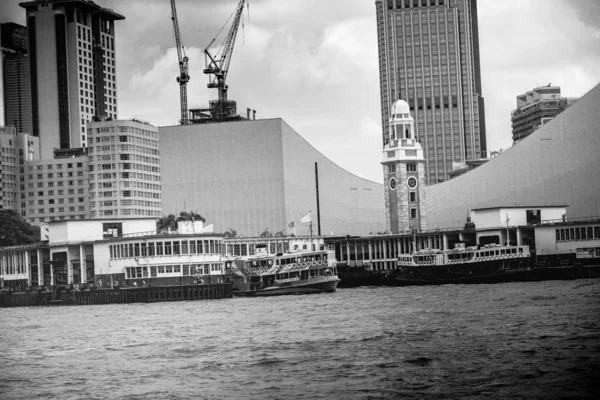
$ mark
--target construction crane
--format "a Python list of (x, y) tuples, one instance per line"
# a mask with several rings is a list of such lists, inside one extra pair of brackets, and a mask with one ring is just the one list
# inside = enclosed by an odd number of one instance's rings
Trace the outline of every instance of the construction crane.
[(181, 115), (180, 124), (185, 125), (189, 123), (188, 117), (187, 96), (187, 84), (190, 78), (188, 71), (188, 58), (185, 53), (183, 42), (181, 38), (177, 16), (175, 0), (171, 0), (171, 4), (172, 18), (177, 51), (180, 75), (176, 79), (180, 86), (180, 99)]
[(205, 57), (205, 67), (203, 72), (209, 76), (208, 88), (218, 88), (218, 100), (210, 101), (208, 109), (204, 109), (190, 110), (193, 116), (193, 123), (213, 122), (228, 121), (238, 119), (235, 101), (228, 100), (226, 80), (238, 30), (246, 0), (240, 0), (235, 11), (225, 24), (233, 17), (233, 21), (230, 29), (222, 45), (215, 54), (211, 54), (209, 50), (218, 37), (218, 34), (210, 43), (204, 51)]

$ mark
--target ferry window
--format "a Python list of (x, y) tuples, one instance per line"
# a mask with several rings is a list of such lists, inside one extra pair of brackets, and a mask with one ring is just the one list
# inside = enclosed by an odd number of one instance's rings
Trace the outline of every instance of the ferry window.
[(196, 241), (192, 240), (191, 242), (190, 240), (190, 254), (196, 254)]
[(152, 243), (148, 243), (148, 255), (150, 256), (154, 256), (155, 254), (155, 245), (152, 241)]
[(165, 267), (165, 273), (172, 273), (173, 271), (173, 266), (169, 265), (168, 265), (166, 266)]
[(566, 230), (565, 228), (565, 240), (570, 240), (571, 238), (570, 231), (571, 230), (567, 228)]
[(560, 230), (558, 229), (555, 230), (555, 235), (556, 241), (559, 241), (560, 239)]
[(580, 229), (578, 228), (573, 229), (575, 230), (575, 238), (576, 240), (580, 240), (581, 238), (580, 233)]
[(600, 238), (600, 226), (595, 226), (594, 228), (593, 226), (594, 232), (594, 238), (596, 239)]
[(123, 253), (122, 249), (122, 245), (118, 245), (117, 247), (116, 245), (117, 254), (117, 258), (121, 258)]
[(181, 242), (181, 254), (188, 254), (188, 244), (187, 240)]
[[(156, 242), (156, 255), (161, 256), (163, 255), (163, 242)], [(160, 270), (159, 271), (160, 273)]]
[(165, 267), (163, 266), (159, 266), (158, 269), (158, 273), (162, 274), (165, 273)]
[(584, 226), (582, 229), (581, 227), (581, 239), (587, 239), (587, 230)]
[(112, 260), (114, 257), (114, 246), (110, 245), (112, 246), (109, 246), (109, 252), (110, 254), (109, 256)]
[(560, 240), (563, 241), (565, 240), (565, 231), (564, 229), (560, 229), (560, 234), (561, 236)]
[(145, 242), (141, 243), (141, 256), (147, 256), (147, 244), (148, 243)]
[(190, 275), (189, 270), (189, 266), (185, 265), (183, 267), (183, 274), (181, 275), (186, 276)]
[(173, 254), (181, 254), (180, 249), (180, 242), (178, 241), (174, 241), (173, 244)]
[(501, 250), (500, 252), (501, 256), (503, 254), (505, 254), (505, 250)]
[(156, 266), (152, 266), (151, 268), (150, 266), (151, 276), (152, 277), (157, 277), (157, 268)]
[(588, 239), (592, 239), (594, 238), (593, 233), (593, 228), (591, 227), (587, 227), (587, 237)]
[(128, 246), (128, 257), (133, 257), (134, 255), (133, 243), (129, 243)]
[(173, 268), (173, 272), (176, 273), (180, 273), (181, 271), (181, 266), (179, 265), (174, 265)]
[(519, 248), (519, 253), (523, 253), (523, 248)]
[(171, 255), (172, 253), (172, 244), (169, 240), (168, 242), (165, 242), (165, 255)]
[(140, 243), (135, 243), (134, 246), (134, 255), (137, 257), (141, 256), (140, 255)]
[(209, 275), (210, 273), (210, 264), (204, 264), (204, 273), (205, 275)]

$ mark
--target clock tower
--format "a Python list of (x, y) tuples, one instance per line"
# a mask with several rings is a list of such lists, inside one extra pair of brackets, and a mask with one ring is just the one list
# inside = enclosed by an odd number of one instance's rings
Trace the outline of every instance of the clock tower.
[(392, 233), (412, 232), (414, 230), (420, 231), (426, 229), (424, 204), (425, 200), (425, 193), (423, 188), (425, 180), (425, 174), (424, 151), (415, 134), (414, 127), (414, 121), (410, 114), (410, 108), (406, 101), (399, 99), (392, 105), (390, 114), (388, 136), (384, 140), (383, 158), (382, 162), (384, 174), (384, 183), (387, 229)]

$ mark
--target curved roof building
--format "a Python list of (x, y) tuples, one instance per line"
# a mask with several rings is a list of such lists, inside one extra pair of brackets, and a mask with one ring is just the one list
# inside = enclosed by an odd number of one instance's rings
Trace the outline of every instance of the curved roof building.
[[(343, 169), (324, 156), (281, 119), (272, 119), (164, 127), (159, 128), (160, 140), (163, 214), (176, 213), (187, 209), (196, 211), (213, 224), (216, 231), (236, 230), (239, 235), (256, 236), (268, 229), (271, 234), (281, 233), (307, 235), (309, 225), (300, 222), (311, 211), (314, 235), (318, 233), (318, 213), (322, 235), (365, 234), (386, 231), (383, 185), (356, 176)], [(319, 207), (317, 207), (316, 165), (318, 174), (319, 190)]]
[(461, 176), (426, 188), (426, 202), (428, 226), (432, 228), (443, 228), (464, 226), (468, 210), (502, 206), (523, 206), (568, 205), (567, 214), (569, 218), (600, 216), (600, 84), (567, 109), (514, 146), (488, 162)]

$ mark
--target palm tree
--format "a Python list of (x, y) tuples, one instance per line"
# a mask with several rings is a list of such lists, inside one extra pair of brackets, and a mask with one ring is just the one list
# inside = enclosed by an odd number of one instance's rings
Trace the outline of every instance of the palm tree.
[(157, 220), (157, 232), (160, 233), (168, 232), (170, 230), (177, 230), (177, 219), (174, 214), (171, 213), (170, 215), (164, 216)]
[(237, 231), (234, 229), (230, 227), (225, 233), (224, 231), (224, 237), (230, 239), (235, 238), (237, 235)]
[(181, 211), (178, 217), (177, 216), (177, 221), (201, 221), (205, 224), (206, 220), (204, 217), (197, 213), (192, 211), (191, 212)]

